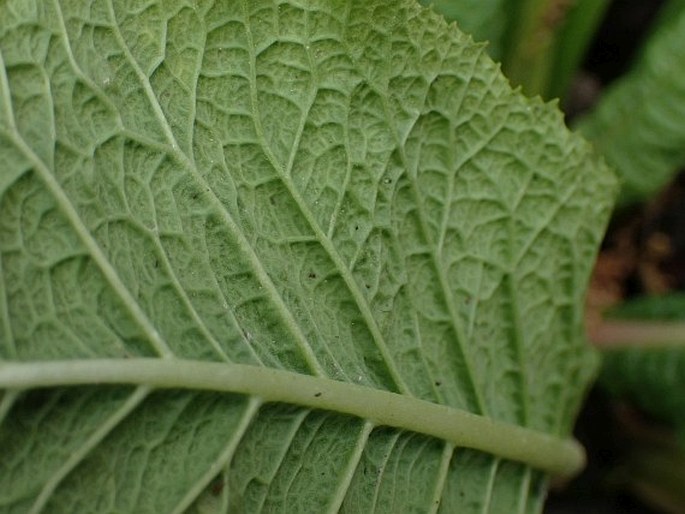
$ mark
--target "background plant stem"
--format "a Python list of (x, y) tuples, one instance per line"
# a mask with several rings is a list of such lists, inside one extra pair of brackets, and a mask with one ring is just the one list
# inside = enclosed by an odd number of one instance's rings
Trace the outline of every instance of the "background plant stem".
[(608, 4), (608, 0), (520, 0), (511, 4), (509, 15), (509, 27), (505, 40), (505, 53), (503, 57), (503, 70), (514, 84), (522, 86), (524, 92), (529, 95), (539, 94), (544, 98), (563, 96), (595, 30)]
[(685, 323), (679, 322), (654, 322), (613, 320), (604, 322), (589, 331), (589, 338), (594, 345), (603, 350), (614, 349), (630, 346), (637, 346), (648, 347), (670, 345), (685, 345)]

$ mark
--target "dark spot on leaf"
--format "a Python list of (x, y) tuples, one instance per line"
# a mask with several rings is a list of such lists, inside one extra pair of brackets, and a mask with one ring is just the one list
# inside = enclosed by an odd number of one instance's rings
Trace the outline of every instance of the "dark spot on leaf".
[(311, 272), (308, 274), (308, 278), (312, 279), (316, 279), (317, 277), (316, 273), (312, 272)]
[(359, 230), (359, 226), (357, 225), (355, 225), (355, 231)]
[(439, 386), (438, 387), (442, 385), (442, 382), (438, 380), (437, 380), (434, 382), (435, 386)]
[(156, 270), (159, 266), (159, 262), (158, 259), (155, 259), (153, 265)]
[(320, 392), (316, 392), (314, 395), (314, 397), (321, 397), (322, 393)]

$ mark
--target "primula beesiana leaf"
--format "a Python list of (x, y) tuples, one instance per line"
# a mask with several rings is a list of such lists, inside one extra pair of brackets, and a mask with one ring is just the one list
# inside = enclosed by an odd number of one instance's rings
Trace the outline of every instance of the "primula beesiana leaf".
[(603, 352), (603, 365), (601, 379), (602, 385), (615, 396), (630, 400), (646, 412), (672, 424), (681, 431), (685, 428), (685, 401), (682, 394), (674, 393), (682, 391), (685, 384), (685, 340), (681, 346), (671, 345), (654, 345), (647, 341), (645, 347), (633, 346)]
[(650, 38), (632, 70), (608, 90), (593, 112), (580, 121), (579, 128), (615, 168), (622, 181), (621, 201), (626, 202), (643, 200), (663, 187), (673, 175), (685, 165), (685, 98), (685, 9), (681, 2), (674, 2), (669, 13), (671, 17), (662, 21), (659, 28)]
[(645, 296), (632, 299), (612, 309), (608, 314), (610, 318), (633, 320), (670, 322), (685, 321), (685, 294), (681, 292), (672, 292), (664, 295)]
[[(620, 321), (608, 321), (609, 333), (613, 333), (613, 340), (608, 341), (607, 350), (603, 352), (603, 362), (601, 378), (602, 385), (614, 395), (630, 401), (643, 410), (669, 423), (685, 435), (685, 397), (674, 392), (682, 391), (685, 384), (685, 296), (681, 293), (671, 293), (666, 295), (636, 298), (621, 305), (611, 311), (609, 316)], [(622, 340), (622, 335), (631, 337)]]
[[(0, 386), (0, 511), (5, 512), (444, 512), (539, 512), (544, 494), (544, 469), (560, 469), (543, 445), (519, 459), (515, 454), (551, 437), (566, 437), (595, 363), (582, 341), (582, 300), (588, 275), (610, 208), (615, 179), (581, 139), (567, 132), (557, 109), (514, 93), (482, 48), (434, 14), (407, 1), (331, 2), (13, 1), (0, 2)], [(437, 436), (444, 424), (453, 435)]]

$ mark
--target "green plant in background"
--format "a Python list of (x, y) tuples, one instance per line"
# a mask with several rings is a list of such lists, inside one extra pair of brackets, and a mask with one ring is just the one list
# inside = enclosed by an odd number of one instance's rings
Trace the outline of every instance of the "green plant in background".
[[(540, 513), (549, 474), (572, 474), (583, 461), (577, 445), (567, 439), (586, 388), (596, 372), (596, 355), (583, 344), (583, 292), (616, 192), (614, 176), (585, 141), (567, 131), (556, 107), (513, 91), (483, 47), (413, 1), (255, 2), (109, 1), (52, 2), (18, 0), (0, 2), (0, 382), (0, 510), (8, 512), (451, 512)], [(512, 81), (545, 97), (565, 91), (606, 2), (492, 2), (454, 1), (452, 14), (488, 46)], [(618, 109), (601, 107), (584, 122), (590, 128)], [(673, 46), (655, 37), (649, 63)], [(610, 156), (611, 137), (600, 146)]]
[(677, 1), (671, 4), (658, 23), (657, 27), (628, 75), (622, 79), (604, 96), (596, 109), (579, 123), (579, 128), (595, 145), (620, 174), (623, 183), (621, 199), (622, 203), (644, 200), (656, 193), (667, 183), (674, 173), (685, 167), (685, 37), (685, 2)]
[(612, 311), (610, 320), (593, 336), (603, 353), (603, 368), (599, 383), (615, 397), (629, 401), (655, 420), (658, 428), (633, 427), (626, 431), (629, 446), (621, 472), (621, 478), (653, 503), (669, 512), (682, 512), (685, 506), (685, 398), (682, 393), (685, 387), (685, 294), (673, 294), (665, 296), (641, 298), (628, 302)]

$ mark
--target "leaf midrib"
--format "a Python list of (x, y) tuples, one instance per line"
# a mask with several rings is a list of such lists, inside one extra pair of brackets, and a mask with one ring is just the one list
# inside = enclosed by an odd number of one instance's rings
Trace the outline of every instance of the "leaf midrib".
[(279, 402), (346, 414), (367, 420), (377, 426), (388, 426), (420, 433), (450, 442), (456, 447), (466, 447), (525, 464), (556, 475), (571, 475), (584, 465), (584, 453), (581, 446), (573, 440), (564, 440), (549, 434), (492, 419), (463, 410), (365, 386), (281, 370), (250, 365), (188, 360), (184, 359), (135, 358), (131, 359), (85, 359), (27, 362), (7, 362), (0, 364), (0, 388), (9, 390), (80, 385), (127, 384), (163, 388), (202, 390), (250, 395), (266, 402)]

